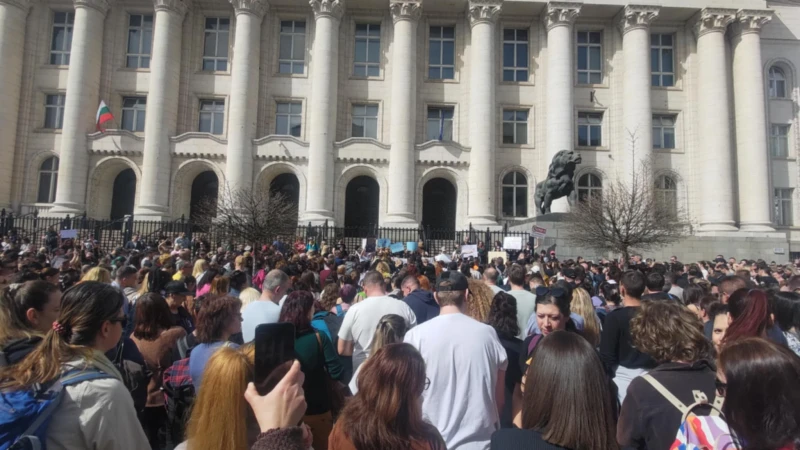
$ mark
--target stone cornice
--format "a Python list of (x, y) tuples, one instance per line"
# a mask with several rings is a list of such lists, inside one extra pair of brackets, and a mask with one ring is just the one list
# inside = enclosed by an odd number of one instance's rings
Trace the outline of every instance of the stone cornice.
[(547, 30), (560, 26), (572, 26), (580, 13), (582, 7), (582, 3), (551, 2), (547, 4), (547, 5), (542, 17), (543, 22)]
[(334, 148), (345, 148), (352, 145), (359, 144), (366, 144), (373, 145), (377, 147), (388, 151), (392, 147), (388, 144), (385, 144), (377, 140), (378, 139), (359, 137), (351, 137), (341, 141), (334, 142)]
[(115, 136), (126, 137), (138, 141), (144, 142), (144, 136), (141, 136), (127, 130), (119, 129), (108, 129), (104, 131), (99, 131), (87, 134), (87, 139), (91, 141), (98, 140), (108, 136)]
[(250, 14), (258, 18), (262, 18), (265, 15), (269, 8), (269, 4), (263, 0), (229, 0), (234, 9), (236, 14)]
[(169, 142), (178, 143), (184, 142), (190, 139), (208, 139), (216, 142), (220, 144), (227, 145), (227, 140), (219, 137), (210, 133), (204, 132), (186, 132), (179, 135), (169, 138)]
[(739, 34), (759, 33), (764, 25), (772, 20), (773, 16), (773, 11), (769, 10), (746, 10), (742, 9), (737, 13), (733, 29), (734, 33)]
[(0, 3), (18, 7), (24, 11), (28, 11), (28, 10), (31, 6), (32, 1), (30, 0), (0, 0)]
[(341, 19), (344, 13), (344, 0), (309, 0), (309, 4), (313, 11), (316, 20), (322, 17), (330, 17), (339, 20)]
[(273, 135), (275, 134), (265, 136), (252, 140), (253, 145), (257, 146), (271, 142), (281, 142), (288, 141), (293, 142), (298, 145), (304, 147), (309, 147), (309, 143), (301, 140), (293, 136), (287, 135)]
[(656, 6), (631, 5), (626, 5), (621, 15), (618, 24), (620, 31), (623, 35), (629, 31), (637, 29), (648, 29), (653, 21), (659, 16), (660, 7)]
[(188, 0), (154, 0), (154, 11), (162, 11), (173, 12), (181, 16), (184, 16), (188, 10), (190, 6)]
[(106, 14), (110, 7), (110, 2), (106, 0), (73, 0), (75, 8), (85, 7), (94, 9), (100, 12), (104, 15)]
[(695, 34), (698, 38), (706, 34), (713, 32), (719, 32), (724, 33), (728, 25), (735, 20), (737, 13), (736, 9), (714, 8), (706, 8), (700, 11), (699, 15), (692, 28)]
[(470, 25), (474, 26), (481, 23), (496, 23), (501, 11), (502, 5), (502, 0), (471, 0), (468, 5), (468, 14)]
[(420, 19), (422, 11), (422, 6), (420, 1), (410, 0), (392, 0), (390, 4), (390, 10), (392, 17), (394, 23), (404, 20), (418, 21)]

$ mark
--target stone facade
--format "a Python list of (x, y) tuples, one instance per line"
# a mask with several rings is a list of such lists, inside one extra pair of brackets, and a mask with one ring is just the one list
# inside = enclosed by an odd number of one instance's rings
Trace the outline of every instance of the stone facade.
[[(561, 149), (577, 149), (583, 157), (575, 181), (590, 173), (607, 182), (623, 176), (639, 162), (651, 162), (653, 179), (667, 175), (678, 207), (692, 225), (694, 236), (675, 250), (698, 248), (699, 241), (734, 257), (747, 248), (768, 259), (785, 259), (800, 248), (800, 169), (796, 158), (800, 150), (800, 77), (800, 2), (793, 0), (662, 1), (660, 6), (639, 6), (622, 2), (580, 3), (486, 0), (241, 0), (71, 1), (0, 0), (0, 95), (5, 101), (0, 118), (0, 205), (21, 212), (38, 211), (56, 215), (83, 213), (104, 219), (111, 214), (116, 177), (131, 168), (137, 180), (133, 211), (138, 218), (174, 218), (190, 214), (194, 179), (212, 170), (221, 188), (266, 186), (285, 173), (295, 174), (301, 221), (346, 224), (347, 184), (361, 175), (375, 179), (377, 220), (383, 226), (417, 226), (437, 211), (425, 206), (427, 182), (441, 177), (453, 186), (456, 196), (446, 198), (442, 214), (453, 214), (455, 227), (528, 227), (535, 219), (534, 188), (546, 175), (551, 157)], [(124, 97), (146, 97), (145, 129), (95, 131), (95, 112), (101, 99), (108, 104), (120, 128)], [(153, 15), (152, 39), (146, 52), (148, 68), (129, 67), (130, 15)], [(438, 27), (453, 28), (452, 78), (438, 79), (431, 73), (432, 32)], [(357, 29), (364, 24), (380, 26), (369, 38), (377, 47), (377, 71), (364, 76), (355, 70)], [(227, 19), (230, 23), (216, 55), (225, 61), (221, 70), (204, 70), (207, 18)], [(55, 15), (74, 13), (69, 64), (52, 64)], [(290, 21), (304, 24), (292, 59), (303, 68), (282, 74), (281, 24)], [(299, 102), (300, 135), (278, 134), (278, 102)], [(508, 41), (525, 42), (524, 75), (507, 81), (504, 46)], [(354, 105), (377, 105), (374, 137), (353, 136)], [(452, 111), (452, 140), (429, 139), (429, 113), (438, 107)], [(672, 53), (671, 83), (654, 87), (651, 53), (667, 46)], [(221, 133), (200, 132), (201, 100), (223, 103)], [(599, 67), (579, 73), (579, 38), (587, 32), (600, 53)], [(526, 111), (523, 143), (505, 141), (504, 111)], [(666, 149), (652, 146), (656, 116), (674, 119), (674, 145)], [(599, 114), (600, 141), (591, 147), (579, 145), (580, 123), (588, 114)], [(57, 185), (43, 196), (42, 163), (55, 155), (59, 161)], [(59, 127), (45, 128), (49, 96), (64, 95)], [(525, 177), (526, 190), (505, 181), (513, 171)], [(567, 198), (553, 204), (555, 213), (569, 210)], [(653, 35), (671, 36), (669, 45), (653, 44)], [(507, 30), (522, 30), (524, 38), (508, 38)], [(503, 199), (511, 191), (522, 198)]]

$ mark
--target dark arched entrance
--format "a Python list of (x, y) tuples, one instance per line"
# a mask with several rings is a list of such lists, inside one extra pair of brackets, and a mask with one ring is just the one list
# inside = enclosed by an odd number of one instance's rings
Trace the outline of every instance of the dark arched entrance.
[(348, 236), (357, 237), (365, 237), (378, 225), (379, 213), (379, 195), (380, 189), (376, 180), (368, 176), (357, 176), (350, 181), (347, 186), (345, 196), (345, 222), (346, 232)]
[(190, 217), (193, 222), (201, 222), (209, 217), (202, 217), (207, 215), (209, 211), (215, 212), (218, 197), (219, 183), (217, 175), (214, 171), (209, 170), (199, 174), (193, 181), (191, 190)]
[(116, 220), (121, 219), (128, 215), (133, 214), (136, 189), (136, 176), (134, 170), (129, 168), (120, 172), (116, 177), (114, 181), (113, 187), (110, 220)]
[(297, 176), (292, 173), (284, 173), (275, 177), (270, 183), (270, 196), (281, 195), (294, 206), (294, 216), (296, 221), (299, 204), (299, 182)]
[(423, 203), (422, 225), (427, 228), (430, 227), (433, 239), (452, 239), (453, 233), (456, 223), (456, 190), (453, 184), (449, 181), (443, 178), (434, 178), (424, 183), (422, 199)]

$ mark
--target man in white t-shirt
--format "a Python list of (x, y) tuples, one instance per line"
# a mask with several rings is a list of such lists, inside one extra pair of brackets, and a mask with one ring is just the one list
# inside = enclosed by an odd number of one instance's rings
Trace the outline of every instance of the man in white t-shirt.
[(416, 317), (414, 313), (406, 303), (386, 295), (384, 279), (382, 274), (376, 271), (368, 271), (364, 277), (363, 285), (367, 298), (362, 301), (351, 306), (345, 315), (338, 336), (338, 353), (342, 356), (353, 356), (353, 371), (355, 372), (368, 356), (377, 325), (382, 317), (389, 314), (395, 314), (404, 318), (410, 328), (416, 325)]
[(535, 309), (536, 296), (524, 288), (525, 280), (525, 268), (515, 263), (509, 270), (509, 282), (512, 288), (507, 292), (517, 300), (517, 316), (520, 333), (517, 338), (524, 340), (527, 336), (526, 330), (528, 321)]
[(419, 350), (426, 364), (426, 370), (430, 385), (423, 393), (423, 413), (426, 419), (438, 429), (450, 450), (489, 450), (491, 434), (499, 428), (499, 412), (504, 404), (504, 387), (505, 371), (508, 365), (507, 354), (500, 342), (494, 329), (463, 314), (466, 307), (468, 282), (465, 276), (457, 271), (443, 272), (437, 283), (435, 297), (441, 308), (440, 315), (408, 331), (404, 340)]

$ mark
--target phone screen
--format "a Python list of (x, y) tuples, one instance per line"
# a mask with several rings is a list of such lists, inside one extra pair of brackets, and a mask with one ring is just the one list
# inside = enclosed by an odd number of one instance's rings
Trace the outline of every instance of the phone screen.
[[(260, 394), (265, 396), (279, 382), (290, 366), (286, 363), (295, 360), (295, 326), (290, 323), (261, 324), (256, 328), (255, 339), (255, 384)], [(275, 370), (285, 366), (282, 370)]]

